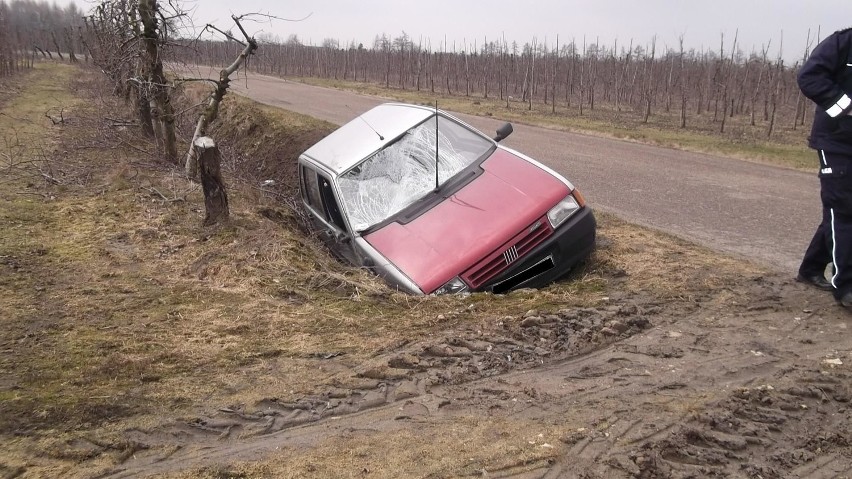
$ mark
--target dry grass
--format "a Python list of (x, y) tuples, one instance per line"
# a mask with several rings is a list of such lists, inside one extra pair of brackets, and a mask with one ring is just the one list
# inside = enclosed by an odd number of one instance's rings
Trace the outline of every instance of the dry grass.
[[(589, 306), (637, 294), (664, 302), (720, 292), (742, 277), (763, 274), (758, 268), (606, 215), (599, 215), (601, 245), (588, 263), (564, 281), (539, 291), (520, 291), (504, 296), (477, 294), (466, 296), (415, 297), (395, 292), (367, 273), (339, 265), (315, 239), (303, 233), (297, 211), (278, 192), (259, 189), (250, 181), (229, 180), (232, 223), (208, 229), (202, 228), (203, 199), (197, 185), (184, 179), (175, 167), (159, 162), (144, 139), (107, 121), (125, 110), (115, 98), (99, 96), (96, 73), (44, 63), (2, 108), (0, 136), (43, 146), (60, 184), (36, 175), (3, 185), (0, 195), (0, 432), (4, 446), (0, 461), (11, 469), (27, 462), (34, 474), (49, 476), (72, 474), (79, 458), (67, 457), (63, 444), (84, 433), (120, 443), (120, 432), (132, 427), (146, 427), (230, 404), (252, 404), (264, 398), (294, 398), (317, 391), (338, 373), (322, 369), (321, 357), (329, 353), (342, 354), (341, 364), (353, 367), (396, 344), (473, 323), (493, 328), (494, 318), (518, 317), (526, 311)], [(300, 458), (292, 470), (270, 465), (246, 466), (251, 475), (297, 476), (313, 467), (316, 477), (334, 474), (334, 459), (370, 468), (416, 463), (417, 457), (376, 458), (387, 441), (409, 441), (411, 433), (402, 431), (393, 436), (367, 438), (362, 449), (344, 453), (342, 443)], [(272, 125), (267, 141), (311, 139), (317, 123), (283, 111), (257, 107), (244, 99), (232, 97), (220, 121)], [(440, 439), (475, 446), (479, 460), (499, 463), (500, 448), (520, 448), (517, 456), (536, 461), (550, 454), (548, 450), (501, 442), (500, 428), (512, 429), (511, 423), (478, 427), (471, 419), (459, 418), (459, 430)], [(476, 472), (477, 466), (460, 456), (452, 459), (424, 458), (420, 461), (448, 461), (444, 470)], [(68, 122), (54, 127), (44, 116), (44, 110), (62, 105)], [(35, 460), (29, 450), (47, 451)], [(257, 161), (273, 161), (248, 152)], [(241, 163), (229, 157), (235, 172)], [(285, 148), (298, 152), (298, 141)], [(262, 151), (276, 152), (265, 143)]]

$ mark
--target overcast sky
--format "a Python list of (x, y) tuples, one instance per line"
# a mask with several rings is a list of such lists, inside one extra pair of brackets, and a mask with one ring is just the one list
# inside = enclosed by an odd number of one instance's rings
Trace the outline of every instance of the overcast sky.
[[(739, 48), (745, 52), (758, 51), (771, 41), (770, 56), (777, 56), (783, 34), (783, 54), (788, 61), (800, 59), (805, 48), (809, 30), (813, 39), (820, 31), (820, 38), (833, 31), (852, 26), (852, 0), (500, 0), (475, 1), (465, 0), (310, 0), (272, 1), (250, 0), (183, 0), (181, 4), (192, 11), (194, 22), (201, 27), (208, 22), (224, 28), (231, 27), (230, 14), (261, 12), (283, 18), (296, 19), (311, 16), (302, 22), (273, 21), (246, 25), (250, 34), (269, 33), (285, 39), (293, 33), (305, 44), (321, 44), (324, 39), (333, 38), (347, 46), (351, 40), (371, 48), (375, 36), (384, 33), (393, 38), (405, 32), (415, 41), (431, 39), (432, 49), (438, 49), (446, 36), (451, 49), (454, 41), (459, 51), (465, 42), (470, 46), (503, 38), (510, 44), (516, 40), (521, 46), (535, 38), (552, 46), (558, 34), (561, 45), (574, 40), (581, 44), (585, 35), (587, 42), (599, 41), (610, 46), (617, 40), (619, 49), (632, 41), (647, 47), (656, 35), (658, 51), (666, 47), (678, 49), (678, 37), (683, 36), (686, 48), (718, 50), (723, 34), (727, 51), (737, 33)], [(85, 9), (92, 4), (90, 0), (73, 0)]]

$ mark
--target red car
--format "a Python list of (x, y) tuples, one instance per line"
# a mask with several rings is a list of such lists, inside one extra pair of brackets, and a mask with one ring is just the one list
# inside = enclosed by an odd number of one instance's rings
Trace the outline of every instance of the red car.
[(304, 204), (324, 240), (336, 255), (356, 266), (368, 267), (398, 289), (417, 294), (434, 294), (485, 291), (500, 293), (519, 288), (541, 287), (561, 277), (589, 255), (594, 247), (596, 224), (593, 214), (581, 195), (568, 180), (527, 156), (497, 144), (512, 132), (511, 124), (504, 125), (493, 139), (447, 113), (434, 108), (390, 102), (376, 107), (346, 124), (304, 152), (299, 159), (300, 183)]

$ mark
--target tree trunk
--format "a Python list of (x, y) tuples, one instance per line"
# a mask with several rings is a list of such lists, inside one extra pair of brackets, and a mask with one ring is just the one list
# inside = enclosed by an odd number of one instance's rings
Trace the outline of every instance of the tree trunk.
[[(720, 133), (724, 133), (726, 122), (726, 118), (729, 113), (728, 109), (729, 103), (728, 91), (731, 78), (734, 74), (733, 64), (734, 64), (737, 41), (738, 37), (738, 29), (735, 33), (734, 39), (731, 50), (731, 56), (729, 64), (726, 69), (724, 63), (724, 58), (722, 58), (723, 78), (723, 90), (722, 95), (723, 109), (720, 129)], [(730, 114), (733, 115), (733, 104), (732, 102)]]
[(202, 226), (209, 226), (214, 224), (227, 222), (229, 218), (229, 211), (227, 194), (220, 170), (221, 155), (212, 138), (206, 137), (200, 137), (195, 141), (194, 146), (200, 159), (201, 180), (205, 199), (205, 218)]
[(551, 96), (552, 104), (551, 113), (554, 114), (556, 113), (556, 80), (559, 61), (559, 37), (557, 36), (556, 42), (556, 46), (554, 51), (555, 55), (555, 58), (552, 70), (551, 81), (552, 92)]
[(62, 54), (60, 45), (59, 45), (55, 35), (55, 32), (51, 31), (50, 33), (52, 41), (56, 50), (60, 60), (64, 60), (64, 58)]
[(145, 46), (146, 60), (148, 64), (148, 70), (150, 86), (153, 91), (153, 100), (157, 106), (156, 120), (160, 123), (159, 128), (155, 128), (155, 132), (159, 129), (162, 135), (161, 140), (164, 155), (169, 159), (174, 161), (177, 157), (177, 152), (174, 111), (171, 102), (168, 86), (163, 70), (163, 65), (158, 49), (158, 43), (157, 4), (156, 0), (140, 0), (138, 9), (143, 26), (142, 40)]
[(69, 61), (73, 63), (77, 63), (78, 59), (76, 58), (74, 46), (72, 33), (69, 27), (65, 29), (66, 39), (68, 44), (69, 54)]
[[(133, 100), (135, 104), (137, 113), (143, 133), (149, 137), (155, 137), (155, 132), (149, 96), (146, 92), (147, 88), (144, 82), (148, 76), (145, 72), (145, 63), (140, 61), (136, 60), (133, 66), (135, 78), (131, 80), (128, 90), (133, 96)], [(134, 9), (129, 9), (128, 14), (128, 20), (132, 27), (133, 32), (137, 38), (142, 38), (142, 33)], [(145, 50), (143, 46), (141, 53), (144, 57)]]

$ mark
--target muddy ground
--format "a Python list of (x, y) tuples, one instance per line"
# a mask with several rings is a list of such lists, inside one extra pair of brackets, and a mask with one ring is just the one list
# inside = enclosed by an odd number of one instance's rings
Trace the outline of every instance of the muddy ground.
[[(326, 125), (241, 101), (232, 105), (218, 134), (225, 138), (233, 219), (229, 226), (204, 229), (201, 193), (118, 118), (133, 119), (114, 98), (98, 96), (97, 77), (53, 65), (5, 87), (0, 94), (2, 135), (44, 145), (37, 149), (7, 146), (0, 218), (0, 372), (0, 477), (374, 477), (631, 478), (744, 477), (753, 478), (852, 477), (852, 339), (849, 328), (852, 315), (836, 305), (830, 295), (794, 282), (790, 272), (774, 271), (599, 214), (599, 246), (589, 262), (562, 282), (540, 291), (520, 291), (504, 296), (414, 298), (390, 291), (367, 275), (338, 266), (300, 226), (288, 176), (294, 156)], [(44, 109), (60, 103), (66, 120), (57, 126), (43, 116)], [(264, 179), (276, 179), (275, 188), (259, 186)]]
[[(144, 449), (106, 476), (131, 477), (141, 473), (168, 473), (193, 466), (250, 461), (290, 463), (284, 471), (290, 476), (314, 475), (320, 477), (364, 475), (525, 477), (844, 477), (850, 475), (850, 381), (842, 362), (848, 362), (848, 349), (838, 351), (836, 338), (844, 336), (847, 318), (837, 318), (835, 308), (823, 300), (804, 313), (785, 301), (810, 301), (813, 294), (770, 281), (755, 280), (743, 298), (754, 304), (736, 309), (699, 298), (692, 304), (664, 305), (640, 297), (624, 298), (606, 307), (527, 314), (522, 320), (499, 320), (485, 332), (480, 325), (449, 331), (439, 337), (413, 342), (376, 355), (369, 363), (353, 367), (329, 353), (325, 368), (335, 370), (338, 379), (293, 403), (270, 398), (249, 405), (225, 406), (204, 415), (143, 431), (129, 431), (129, 438)], [(472, 460), (454, 470), (429, 473), (445, 454), (465, 456), (478, 446), (490, 449), (489, 437), (507, 449), (489, 450), (487, 459)], [(348, 457), (342, 469), (329, 469), (325, 460), (336, 455)], [(243, 466), (248, 475), (266, 475), (264, 467), (249, 463)]]

